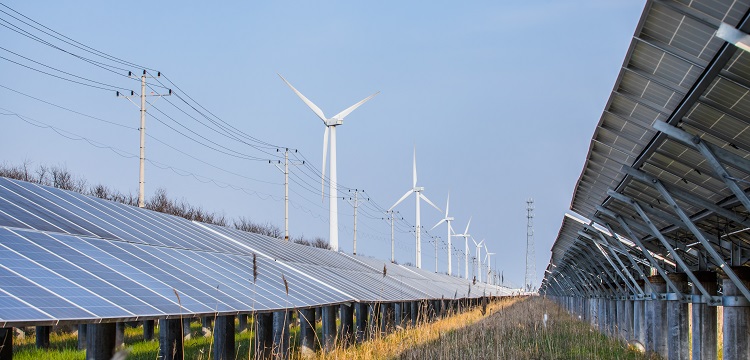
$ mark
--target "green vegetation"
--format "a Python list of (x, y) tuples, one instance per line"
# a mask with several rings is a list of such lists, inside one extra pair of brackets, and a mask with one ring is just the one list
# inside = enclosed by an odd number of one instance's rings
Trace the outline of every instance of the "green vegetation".
[[(490, 303), (485, 313), (480, 307), (414, 328), (400, 329), (386, 336), (379, 336), (360, 345), (347, 347), (340, 347), (326, 354), (319, 352), (313, 357), (320, 359), (555, 359), (658, 359), (639, 352), (620, 341), (604, 336), (588, 324), (574, 318), (551, 301), (537, 297), (527, 298), (506, 298)], [(34, 336), (14, 340), (14, 359), (85, 359), (85, 351), (78, 351), (76, 333), (56, 332), (50, 336), (51, 347), (48, 351), (35, 349)], [(143, 342), (141, 326), (133, 328), (126, 327), (125, 350), (128, 354), (127, 359), (157, 359), (159, 346), (158, 341)], [(191, 339), (185, 341), (185, 359), (211, 359), (213, 337), (202, 337), (199, 321), (191, 323)], [(250, 354), (252, 331), (235, 334), (237, 359), (247, 359)], [(298, 326), (291, 326), (292, 359), (301, 359), (302, 355), (296, 350)], [(546, 328), (542, 320), (545, 313), (549, 315)], [(322, 338), (318, 324), (318, 339)], [(159, 338), (157, 327), (155, 337)]]
[[(408, 349), (395, 357), (401, 359), (455, 359), (459, 358), (476, 359), (638, 359), (657, 359), (639, 352), (620, 341), (605, 336), (587, 324), (574, 318), (551, 301), (536, 296), (494, 310), (493, 314), (472, 325), (440, 334), (439, 339)], [(548, 314), (547, 326), (543, 322), (544, 313)]]

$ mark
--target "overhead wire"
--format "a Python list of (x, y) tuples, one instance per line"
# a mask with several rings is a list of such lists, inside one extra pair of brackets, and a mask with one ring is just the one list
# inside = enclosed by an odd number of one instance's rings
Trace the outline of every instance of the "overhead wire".
[[(171, 101), (166, 101), (185, 115), (200, 123), (214, 132), (264, 152), (271, 157), (278, 159), (277, 155), (262, 149), (283, 148), (256, 138), (244, 132), (217, 116), (199, 103), (165, 75), (161, 76), (173, 86), (169, 87), (157, 78), (158, 87), (167, 88), (173, 87), (185, 96), (175, 93), (177, 99), (188, 106), (202, 117), (213, 124), (218, 130), (200, 121), (194, 116), (190, 115)], [(85, 45), (53, 30), (0, 3), (4, 7), (9, 9), (36, 24), (51, 32), (45, 31), (22, 20), (0, 9), (1, 12), (32, 28), (58, 40), (91, 54), (116, 63), (123, 66), (140, 68), (152, 71), (157, 71), (147, 67), (123, 60)], [(330, 179), (318, 169), (312, 166), (310, 161), (300, 152), (295, 152), (294, 156), (303, 161), (302, 172), (292, 172), (297, 179), (291, 180), (303, 189), (311, 193), (318, 194), (317, 185), (311, 185), (311, 181), (316, 183), (320, 178), (325, 183), (330, 183)], [(130, 71), (122, 67), (104, 63), (93, 60), (64, 49), (26, 31), (15, 25), (0, 19), (15, 28), (0, 24), (5, 27), (38, 42), (69, 54), (77, 58), (116, 73), (113, 69), (125, 71)], [(211, 149), (232, 156), (243, 159), (262, 161), (273, 160), (248, 155), (222, 146), (210, 140), (191, 129), (184, 126), (185, 130), (190, 132), (210, 143), (226, 149), (229, 152), (224, 152), (197, 140), (174, 128), (158, 117), (152, 114), (155, 119), (172, 130), (187, 138)], [(372, 213), (385, 214), (385, 209), (374, 201), (369, 201), (363, 208), (364, 217), (373, 220), (381, 220), (388, 223), (388, 219)], [(7, 89), (74, 113), (77, 112), (42, 100), (3, 86)], [(403, 233), (414, 231), (408, 229), (405, 221), (398, 221), (396, 227)], [(157, 111), (174, 122), (181, 124), (158, 107), (151, 105)], [(174, 147), (169, 147), (199, 162), (206, 163)], [(354, 189), (340, 184), (333, 184), (340, 190), (347, 190)], [(306, 200), (320, 208), (326, 209), (298, 193), (301, 198)], [(243, 138), (249, 140), (255, 144), (239, 140)], [(165, 145), (169, 145), (151, 136), (152, 138)], [(296, 174), (303, 173), (307, 180)], [(231, 174), (240, 175), (230, 171), (226, 171)], [(128, 77), (119, 72), (118, 75)], [(116, 125), (126, 127), (120, 124), (111, 123)], [(178, 174), (183, 176), (188, 173)], [(70, 81), (72, 79), (63, 79)]]

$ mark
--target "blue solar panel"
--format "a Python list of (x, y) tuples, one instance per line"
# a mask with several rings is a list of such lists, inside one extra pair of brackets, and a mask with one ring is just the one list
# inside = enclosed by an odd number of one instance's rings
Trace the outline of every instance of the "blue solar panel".
[[(0, 178), (0, 320), (7, 323), (52, 322), (61, 320), (124, 319), (224, 312), (233, 313), (317, 306), (356, 301), (405, 301), (429, 298), (479, 296), (483, 292), (499, 289), (483, 284), (472, 284), (466, 280), (367, 258), (299, 245), (264, 236), (218, 226), (202, 224), (172, 216), (40, 185)], [(256, 254), (257, 278), (253, 283), (253, 254)], [(383, 264), (389, 270), (383, 277)]]

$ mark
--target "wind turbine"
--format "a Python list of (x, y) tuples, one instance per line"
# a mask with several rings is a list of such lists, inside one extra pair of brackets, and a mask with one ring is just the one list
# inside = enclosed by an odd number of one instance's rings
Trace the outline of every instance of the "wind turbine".
[(453, 231), (451, 225), (451, 221), (455, 220), (453, 217), (449, 217), (449, 193), (446, 204), (445, 217), (442, 219), (429, 230), (433, 230), (434, 229), (445, 221), (447, 224), (447, 242), (447, 256), (448, 254), (447, 261), (448, 275), (451, 275), (452, 271), (452, 257), (451, 253), (452, 247), (451, 242), (451, 238), (453, 235)]
[(463, 234), (456, 234), (453, 236), (459, 237), (463, 237), (465, 241), (465, 277), (468, 281), (469, 277), (469, 264), (468, 266), (469, 254), (468, 239), (471, 235), (469, 233), (469, 228), (471, 221), (471, 217), (470, 217), (465, 230)]
[(424, 187), (417, 187), (416, 149), (415, 147), (413, 158), (413, 187), (409, 190), (393, 205), (387, 210), (390, 211), (413, 193), (415, 194), (416, 206), (416, 223), (415, 227), (416, 249), (416, 264), (417, 268), (421, 268), (421, 229), (420, 202), (423, 200), (436, 209), (441, 212), (443, 212), (427, 198), (422, 192), (424, 191)]
[(337, 204), (338, 198), (337, 193), (336, 126), (343, 124), (344, 118), (357, 108), (380, 93), (378, 92), (373, 94), (337, 114), (330, 118), (326, 117), (321, 109), (308, 99), (295, 88), (282, 76), (278, 74), (281, 78), (296, 94), (323, 122), (326, 127), (324, 134), (321, 187), (321, 194), (324, 199), (324, 180), (326, 172), (326, 165), (329, 136), (330, 134), (330, 142), (331, 154), (329, 184), (329, 240), (332, 250), (338, 251), (338, 217)]
[(491, 270), (490, 266), (491, 262), (491, 256), (496, 254), (494, 253), (490, 253), (486, 245), (486, 241), (484, 244), (484, 245), (486, 257), (486, 262), (488, 270), (488, 274), (487, 281), (488, 285), (490, 282), (490, 278)]
[(484, 242), (484, 239), (482, 240), (478, 243), (475, 241), (473, 237), (472, 236), (472, 240), (476, 246), (476, 250), (477, 270), (476, 274), (477, 276), (477, 281), (481, 283), (481, 247)]

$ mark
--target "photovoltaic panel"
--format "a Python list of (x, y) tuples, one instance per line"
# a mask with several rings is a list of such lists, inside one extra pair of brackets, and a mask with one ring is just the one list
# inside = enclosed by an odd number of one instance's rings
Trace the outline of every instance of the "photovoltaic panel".
[[(411, 269), (374, 259), (350, 256), (342, 253), (300, 245), (224, 227), (193, 222), (177, 217), (32, 183), (0, 178), (0, 322), (11, 324), (52, 323), (166, 317), (220, 313), (241, 313), (321, 306), (355, 301), (380, 302), (406, 301), (460, 294), (466, 280)], [(253, 256), (258, 277), (253, 282)], [(383, 277), (382, 264), (387, 266), (389, 273)]]

